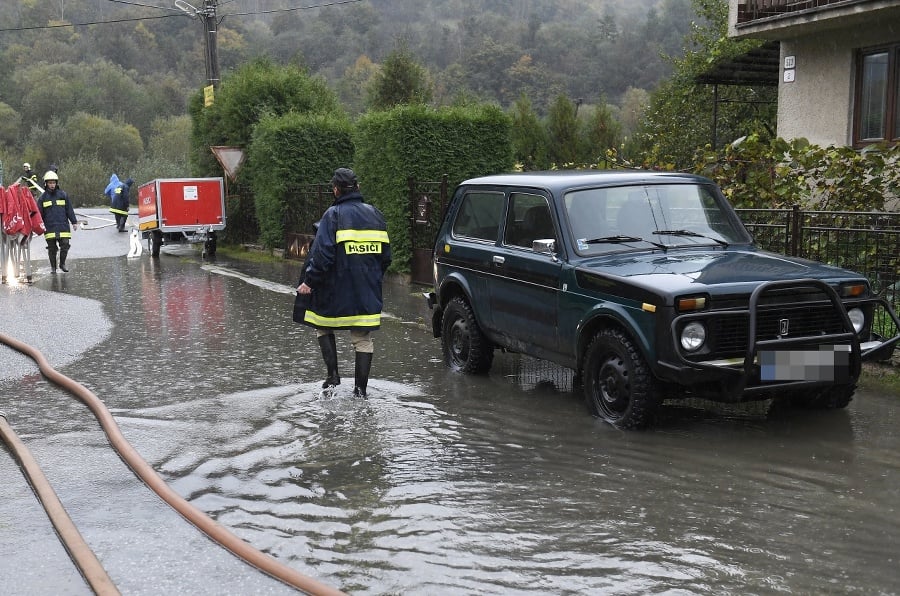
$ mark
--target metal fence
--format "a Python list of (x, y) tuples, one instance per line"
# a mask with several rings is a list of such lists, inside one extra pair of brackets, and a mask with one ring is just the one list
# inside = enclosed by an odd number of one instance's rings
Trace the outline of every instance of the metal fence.
[(737, 209), (738, 214), (760, 247), (778, 253), (810, 259), (849, 269), (865, 275), (869, 279), (874, 291), (886, 298), (896, 310), (900, 309), (900, 220), (900, 213), (813, 211), (802, 211), (796, 206), (791, 209)]
[(284, 217), (284, 257), (294, 259), (304, 259), (311, 245), (314, 235), (313, 225), (333, 202), (334, 198), (331, 183), (321, 183), (304, 185), (289, 189), (287, 195), (290, 199), (286, 207)]

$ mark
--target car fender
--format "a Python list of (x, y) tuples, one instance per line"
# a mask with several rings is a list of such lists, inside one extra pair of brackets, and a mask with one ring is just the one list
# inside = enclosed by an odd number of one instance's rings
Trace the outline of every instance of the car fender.
[[(435, 304), (432, 316), (432, 330), (434, 337), (441, 337), (442, 332), (441, 328), (443, 312), (451, 299), (456, 296), (462, 296), (471, 307), (473, 303), (472, 296), (472, 290), (469, 282), (466, 277), (458, 272), (452, 272), (443, 279), (438, 290), (438, 299)], [(478, 323), (483, 329), (483, 323), (481, 313), (473, 307), (472, 309)]]
[(576, 357), (579, 367), (594, 335), (602, 328), (613, 327), (619, 328), (626, 332), (637, 344), (647, 362), (653, 365), (656, 359), (651, 336), (647, 329), (635, 315), (635, 311), (643, 313), (640, 309), (630, 308), (618, 303), (610, 302), (598, 302), (593, 307), (586, 311), (576, 327)]

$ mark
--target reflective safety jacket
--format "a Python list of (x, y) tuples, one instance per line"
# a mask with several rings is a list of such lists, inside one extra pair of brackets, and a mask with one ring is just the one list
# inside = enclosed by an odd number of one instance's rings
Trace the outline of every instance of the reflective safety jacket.
[(334, 204), (323, 215), (310, 252), (304, 275), (304, 282), (312, 288), (311, 302), (305, 313), (303, 323), (319, 329), (345, 329), (374, 330), (379, 328), (383, 304), (382, 293), (383, 276), (391, 261), (390, 245), (384, 216), (377, 208), (364, 202), (360, 192), (351, 192), (336, 199)]
[(69, 224), (77, 225), (77, 219), (70, 201), (65, 191), (57, 188), (53, 191), (46, 190), (37, 201), (46, 230), (45, 235), (46, 239), (71, 238), (71, 232)]

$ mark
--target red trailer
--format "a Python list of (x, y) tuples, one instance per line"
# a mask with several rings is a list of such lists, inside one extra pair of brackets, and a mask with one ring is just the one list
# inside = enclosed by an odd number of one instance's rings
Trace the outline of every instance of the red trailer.
[(216, 232), (225, 229), (226, 216), (223, 178), (178, 178), (174, 179), (155, 179), (140, 186), (138, 190), (138, 207), (139, 229), (143, 238), (147, 238), (151, 255), (157, 257), (164, 242), (203, 242), (203, 256), (213, 256), (216, 249)]

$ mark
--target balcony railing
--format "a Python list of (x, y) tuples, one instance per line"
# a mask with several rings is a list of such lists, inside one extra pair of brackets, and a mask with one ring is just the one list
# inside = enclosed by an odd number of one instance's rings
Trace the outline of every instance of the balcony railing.
[(797, 13), (830, 7), (845, 6), (864, 3), (868, 0), (747, 0), (738, 5), (737, 24), (744, 24), (773, 17), (788, 16)]

